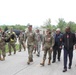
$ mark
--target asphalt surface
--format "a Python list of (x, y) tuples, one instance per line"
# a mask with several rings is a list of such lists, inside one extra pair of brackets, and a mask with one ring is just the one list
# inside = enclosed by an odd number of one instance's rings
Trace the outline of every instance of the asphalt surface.
[(48, 55), (45, 63), (45, 66), (44, 67), (40, 65), (40, 63), (42, 60), (43, 55), (43, 51), (41, 51), (41, 53), (40, 57), (37, 57), (36, 54), (33, 54), (34, 59), (34, 63), (33, 61), (30, 65), (27, 65), (28, 55), (27, 49), (26, 51), (21, 50), (23, 51), (19, 52), (17, 52), (15, 56), (12, 51), (12, 55), (10, 56), (9, 57), (7, 52), (6, 59), (5, 61), (0, 61), (0, 75), (76, 75), (76, 50), (74, 50), (74, 54), (73, 61), (72, 69), (71, 70), (67, 69), (69, 70), (65, 73), (62, 72), (63, 68), (63, 49), (62, 52), (61, 56), (61, 60), (59, 63), (57, 59), (56, 63), (51, 63), (51, 65), (47, 65), (48, 61)]

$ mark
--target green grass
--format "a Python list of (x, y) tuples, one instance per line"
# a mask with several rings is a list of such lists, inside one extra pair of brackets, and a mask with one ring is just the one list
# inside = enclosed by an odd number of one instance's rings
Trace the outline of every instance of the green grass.
[[(8, 48), (8, 44), (6, 44), (6, 53), (8, 53), (9, 49)], [(19, 50), (19, 44), (16, 44), (16, 51)], [(15, 51), (12, 49), (11, 47), (12, 51)]]

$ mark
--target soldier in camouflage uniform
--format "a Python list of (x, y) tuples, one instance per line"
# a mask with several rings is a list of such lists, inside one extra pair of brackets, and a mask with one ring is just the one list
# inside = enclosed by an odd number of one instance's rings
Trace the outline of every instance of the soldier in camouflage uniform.
[(36, 38), (35, 36), (36, 40), (36, 44), (37, 56), (39, 57), (40, 56), (40, 52), (42, 39), (42, 35), (40, 34), (40, 30), (38, 28), (36, 31)]
[(25, 46), (24, 39), (24, 35), (21, 30), (19, 37), (19, 52), (21, 52), (21, 46), (23, 46), (25, 52)]
[[(1, 30), (1, 28), (0, 28), (0, 59), (2, 61), (5, 60), (6, 52), (5, 52), (5, 44), (7, 44), (5, 43), (5, 36), (3, 34), (2, 30)], [(1, 56), (3, 56), (1, 57)], [(3, 58), (2, 58), (3, 57)]]
[(30, 62), (33, 62), (33, 50), (35, 46), (35, 40), (36, 42), (35, 38), (35, 34), (32, 29), (32, 25), (29, 25), (28, 28), (28, 30), (25, 35), (25, 42), (27, 38), (27, 43), (28, 53), (29, 57), (28, 55), (28, 60), (27, 64), (30, 64)]
[(9, 31), (7, 37), (11, 39), (10, 40), (8, 43), (9, 52), (8, 56), (12, 55), (11, 54), (11, 46), (14, 50), (14, 54), (16, 54), (16, 46), (15, 48), (16, 45), (15, 44), (17, 39), (16, 36), (15, 31), (14, 33), (12, 28), (11, 27), (10, 32)]
[(43, 51), (44, 49), (43, 62), (39, 64), (43, 66), (44, 66), (46, 58), (47, 53), (48, 51), (48, 53), (49, 59), (48, 57), (49, 61), (48, 59), (48, 65), (52, 64), (51, 63), (50, 60), (51, 62), (51, 58), (52, 48), (54, 44), (54, 39), (52, 35), (51, 37), (51, 33), (50, 29), (47, 29), (46, 34), (43, 41)]

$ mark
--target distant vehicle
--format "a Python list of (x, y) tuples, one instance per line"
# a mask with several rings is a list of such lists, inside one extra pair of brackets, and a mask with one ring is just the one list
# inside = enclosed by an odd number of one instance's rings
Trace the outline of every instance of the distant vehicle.
[[(20, 30), (14, 29), (13, 28), (13, 32), (15, 32), (17, 36), (18, 37), (20, 33)], [(6, 31), (4, 32), (7, 33), (10, 31), (8, 30)]]

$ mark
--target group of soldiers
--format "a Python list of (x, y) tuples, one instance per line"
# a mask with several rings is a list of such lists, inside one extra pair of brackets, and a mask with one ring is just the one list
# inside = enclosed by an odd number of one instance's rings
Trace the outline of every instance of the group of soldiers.
[[(73, 47), (76, 43), (76, 39), (75, 34), (72, 33), (70, 29), (70, 27), (66, 27), (65, 29), (65, 33), (63, 35), (61, 32), (60, 28), (57, 28), (55, 31), (51, 32), (52, 31), (48, 28), (44, 34), (41, 34), (39, 29), (36, 29), (36, 32), (32, 30), (32, 25), (30, 25), (29, 24), (28, 29), (24, 34), (21, 30), (19, 37), (18, 36), (19, 42), (19, 51), (20, 53), (23, 45), (24, 51), (26, 50), (26, 44), (25, 44), (27, 40), (28, 57), (28, 59), (27, 64), (31, 64), (29, 63), (33, 62), (33, 51), (34, 51), (36, 52), (37, 50), (37, 55), (39, 58), (40, 54), (41, 48), (42, 45), (42, 50), (44, 51), (42, 63), (41, 61), (40, 65), (44, 66), (45, 64), (46, 56), (48, 52), (48, 65), (52, 64), (51, 63), (51, 59), (52, 57), (51, 55), (53, 51), (53, 59), (52, 63), (55, 63), (56, 61), (56, 56), (58, 55), (57, 59), (58, 59), (59, 62), (60, 60), (61, 53), (62, 47), (64, 50), (64, 68), (63, 72), (66, 72), (67, 70), (67, 57), (69, 54), (69, 69), (71, 69), (72, 62), (73, 52)], [(0, 60), (5, 60), (6, 53), (5, 51), (5, 47), (6, 43), (8, 43), (9, 51), (9, 57), (11, 54), (11, 45), (14, 51), (14, 54), (16, 54), (16, 49), (15, 45), (16, 46), (15, 44), (17, 39), (15, 32), (13, 32), (13, 29), (10, 29), (10, 32), (2, 34), (4, 33), (0, 30), (0, 37), (1, 35), (0, 42), (0, 50), (1, 48), (3, 59), (1, 56), (1, 52), (0, 55)], [(64, 46), (64, 49), (63, 47)]]
[[(16, 38), (17, 40), (15, 32), (14, 33), (12, 27), (8, 33), (5, 33), (0, 27), (0, 59), (1, 61), (5, 60), (6, 52), (6, 45), (8, 42), (9, 54), (8, 55), (10, 56), (12, 51), (11, 50), (11, 46), (13, 48), (14, 52), (15, 55), (16, 53), (16, 46), (15, 48)], [(2, 54), (2, 55), (1, 56), (1, 54)]]

